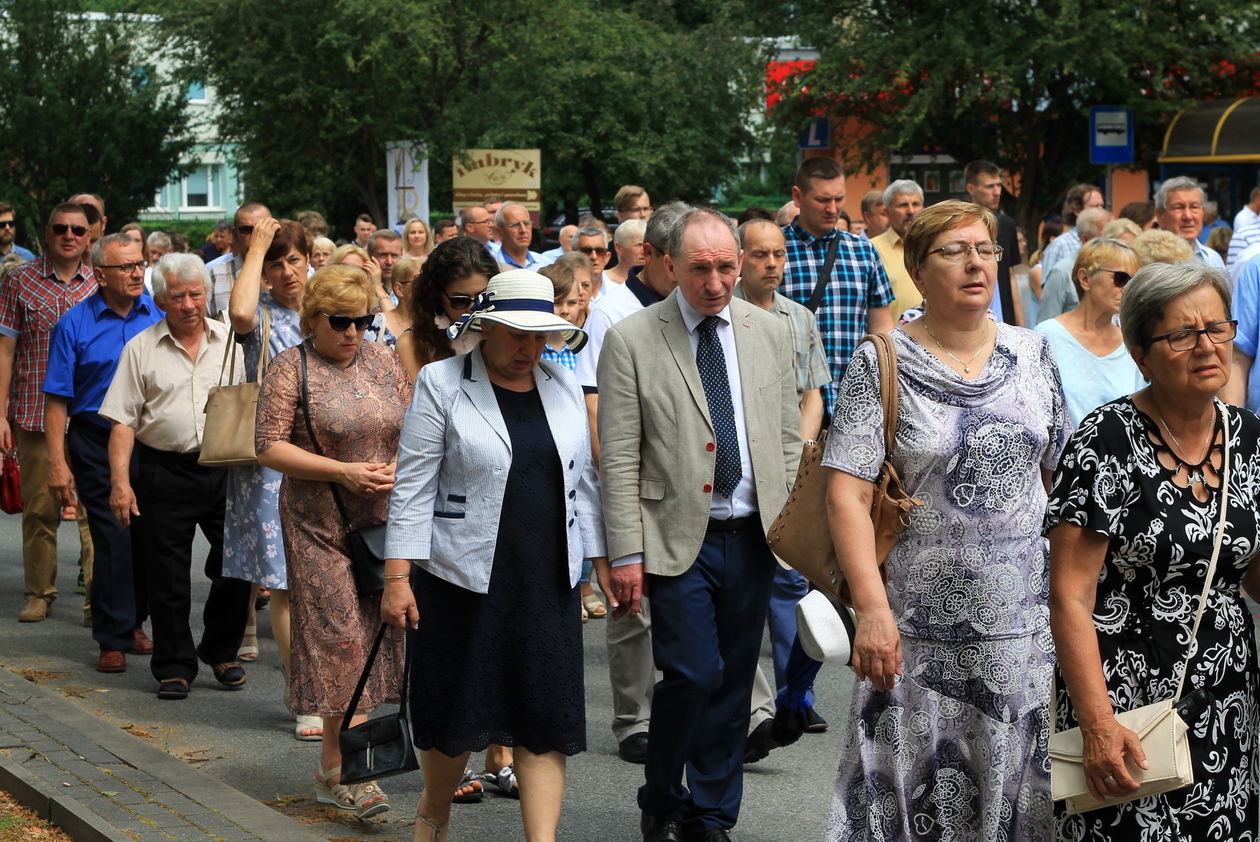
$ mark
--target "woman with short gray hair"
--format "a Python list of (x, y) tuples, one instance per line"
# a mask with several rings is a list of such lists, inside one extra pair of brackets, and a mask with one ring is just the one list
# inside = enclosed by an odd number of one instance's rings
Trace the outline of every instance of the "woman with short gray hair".
[[(1215, 396), (1228, 380), (1236, 322), (1230, 318), (1230, 290), (1223, 273), (1200, 264), (1153, 264), (1141, 268), (1126, 287), (1120, 311), (1124, 342), (1149, 386), (1088, 413), (1074, 434), (1056, 472), (1045, 524), (1051, 547), (1050, 600), (1052, 630), (1058, 654), (1056, 731), (1080, 726), (1083, 739), (1083, 768), (1091, 795), (1104, 803), (1135, 792), (1146, 758), (1137, 734), (1121, 725), (1115, 714), (1176, 697), (1185, 672), (1183, 700), (1199, 702), (1180, 713), (1187, 726), (1194, 783), (1187, 787), (1078, 814), (1055, 807), (1056, 837), (1063, 840), (1253, 838), (1260, 816), (1257, 777), (1260, 683), (1253, 621), (1239, 589), (1260, 595), (1260, 566), (1254, 562), (1260, 542), (1260, 486), (1250, 479), (1260, 474), (1260, 420), (1249, 411), (1224, 404)], [(1192, 632), (1204, 585), (1214, 569), (1197, 635)], [(1218, 521), (1224, 533), (1218, 561), (1212, 563)], [(1222, 488), (1229, 485), (1227, 511), (1221, 515)], [(1188, 699), (1197, 690), (1207, 691), (1207, 699)]]

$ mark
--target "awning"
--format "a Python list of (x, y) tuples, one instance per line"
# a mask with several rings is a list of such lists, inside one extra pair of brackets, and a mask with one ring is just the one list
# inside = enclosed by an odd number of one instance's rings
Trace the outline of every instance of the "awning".
[(1260, 97), (1202, 102), (1177, 114), (1167, 127), (1162, 151), (1158, 159), (1159, 163), (1260, 163)]

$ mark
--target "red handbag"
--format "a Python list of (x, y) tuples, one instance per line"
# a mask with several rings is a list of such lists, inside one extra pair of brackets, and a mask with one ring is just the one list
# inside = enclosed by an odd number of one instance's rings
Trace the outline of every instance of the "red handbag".
[(20, 487), (20, 468), (15, 452), (10, 451), (0, 454), (3, 463), (0, 469), (0, 510), (8, 514), (17, 514), (22, 512), (24, 507)]

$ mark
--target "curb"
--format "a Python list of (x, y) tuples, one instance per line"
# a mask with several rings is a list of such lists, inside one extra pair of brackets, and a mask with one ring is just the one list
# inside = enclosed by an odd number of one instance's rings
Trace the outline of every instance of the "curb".
[[(127, 764), (165, 783), (171, 789), (263, 839), (278, 842), (324, 842), (324, 837), (313, 833), (295, 821), (84, 710), (57, 695), (10, 672), (0, 668), (0, 691), (39, 712), (41, 720), (51, 720), (77, 735), (83, 745), (95, 745)], [(0, 785), (40, 815), (65, 829), (78, 842), (130, 842), (134, 838), (108, 824), (88, 806), (34, 775), (0, 751)], [(23, 742), (0, 737), (0, 748), (25, 749)]]

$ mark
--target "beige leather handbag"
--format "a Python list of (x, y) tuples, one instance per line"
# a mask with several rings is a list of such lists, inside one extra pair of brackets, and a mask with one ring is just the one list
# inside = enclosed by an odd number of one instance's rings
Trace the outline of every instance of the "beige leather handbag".
[[(1138, 734), (1149, 765), (1147, 770), (1129, 768), (1141, 786), (1133, 793), (1098, 801), (1089, 791), (1083, 766), (1083, 737), (1079, 727), (1057, 733), (1053, 731), (1057, 716), (1057, 692), (1053, 684), (1051, 690), (1051, 734), (1049, 746), (1052, 796), (1054, 800), (1064, 800), (1069, 813), (1084, 812), (1178, 789), (1192, 784), (1194, 780), (1187, 734), (1188, 728), (1176, 708), (1182, 694), (1191, 656), (1188, 646), (1176, 691), (1172, 698), (1115, 715), (1118, 723)], [(1212, 556), (1202, 589), (1190, 639), (1193, 643), (1200, 624), (1214, 576), (1223, 539), (1229, 494), (1230, 428), (1228, 410), (1223, 415), (1225, 440), (1219, 518)]]
[[(235, 384), (236, 338), (230, 327), (220, 374), (219, 384), (209, 390), (206, 405), (206, 416), (198, 465), (223, 467), (257, 465), (257, 457), (254, 442), (256, 411), (261, 381), (270, 359), (269, 336), (270, 318), (265, 306), (262, 310), (261, 346), (256, 381)], [(223, 375), (227, 370), (229, 385), (224, 385)]]
[[(818, 588), (849, 605), (851, 598), (835, 554), (826, 511), (826, 495), (829, 472), (821, 466), (828, 432), (824, 429), (816, 441), (806, 442), (794, 485), (781, 511), (768, 532), (767, 539), (774, 554), (803, 575)], [(880, 379), (884, 418), (885, 456), (876, 480), (871, 512), (876, 544), (876, 556), (881, 569), (901, 533), (909, 524), (910, 511), (923, 502), (907, 493), (891, 460), (894, 445), (899, 403), (898, 367), (894, 343), (889, 334), (870, 334), (861, 340), (875, 346)]]

